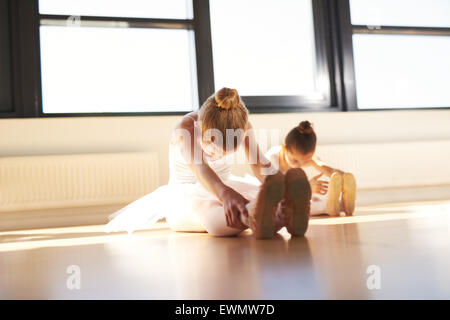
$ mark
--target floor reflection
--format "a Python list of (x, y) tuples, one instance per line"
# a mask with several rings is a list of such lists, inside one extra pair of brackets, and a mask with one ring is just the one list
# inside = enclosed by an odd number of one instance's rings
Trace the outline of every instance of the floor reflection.
[[(131, 235), (124, 233), (104, 234), (101, 226), (10, 231), (0, 233), (0, 299), (324, 299), (450, 298), (450, 258), (447, 253), (450, 248), (450, 207), (448, 203), (396, 205), (389, 208), (361, 208), (363, 214), (350, 217), (312, 219), (306, 237), (291, 238), (285, 229), (271, 240), (255, 240), (248, 231), (232, 238), (216, 238), (204, 233), (178, 233), (170, 231), (164, 223), (151, 230), (139, 231)], [(67, 268), (75, 264), (81, 269), (82, 289), (76, 291), (67, 289)], [(369, 290), (367, 286), (367, 269), (372, 264), (381, 268), (382, 290)]]

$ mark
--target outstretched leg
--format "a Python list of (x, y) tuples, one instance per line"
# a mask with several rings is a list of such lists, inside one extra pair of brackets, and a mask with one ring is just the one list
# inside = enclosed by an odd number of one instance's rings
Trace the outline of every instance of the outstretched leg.
[[(240, 216), (242, 222), (252, 230), (256, 238), (271, 238), (275, 232), (282, 228), (285, 224), (285, 220), (277, 209), (284, 194), (285, 184), (283, 173), (276, 173), (278, 174), (266, 176), (265, 181), (259, 186), (246, 183), (242, 181), (226, 181), (226, 184), (234, 189), (250, 201), (247, 205), (249, 216)], [(204, 230), (214, 236), (233, 236), (238, 234), (244, 230), (232, 228), (227, 226), (224, 210), (222, 205), (218, 200), (199, 197), (191, 200), (192, 208), (189, 214), (184, 213), (180, 213), (178, 218), (173, 214), (168, 221), (169, 225), (176, 231), (194, 232)]]

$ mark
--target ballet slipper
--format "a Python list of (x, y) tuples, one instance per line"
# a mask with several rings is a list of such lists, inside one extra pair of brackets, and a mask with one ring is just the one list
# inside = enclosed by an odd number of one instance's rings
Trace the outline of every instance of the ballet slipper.
[(342, 189), (343, 181), (342, 175), (336, 172), (331, 175), (329, 183), (328, 193), (327, 206), (327, 211), (330, 216), (339, 216), (340, 214), (340, 197)]
[(291, 236), (303, 236), (308, 227), (309, 219), (310, 203), (312, 194), (310, 185), (307, 177), (304, 171), (299, 168), (292, 168), (287, 171), (285, 176), (286, 192), (286, 197), (289, 208), (286, 212), (286, 227)]
[(275, 217), (278, 204), (281, 200), (284, 194), (284, 176), (279, 172), (276, 174), (266, 176), (261, 186), (256, 199), (254, 208), (249, 213), (249, 223), (255, 237), (259, 239), (270, 238), (275, 234)]
[(342, 197), (344, 209), (346, 215), (349, 216), (353, 215), (354, 209), (355, 211), (356, 191), (356, 181), (353, 174), (349, 173), (345, 173), (343, 177), (342, 192)]

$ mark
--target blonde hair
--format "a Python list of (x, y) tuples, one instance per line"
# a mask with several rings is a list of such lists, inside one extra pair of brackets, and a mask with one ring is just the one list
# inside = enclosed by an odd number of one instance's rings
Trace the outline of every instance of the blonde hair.
[[(219, 130), (224, 138), (226, 138), (226, 130), (231, 129), (236, 130), (241, 129), (246, 131), (248, 127), (248, 116), (249, 112), (244, 103), (241, 99), (236, 89), (233, 89), (224, 87), (211, 96), (204, 102), (199, 111), (199, 119), (202, 125), (202, 133), (210, 129), (214, 129)], [(224, 140), (224, 146), (228, 143)]]

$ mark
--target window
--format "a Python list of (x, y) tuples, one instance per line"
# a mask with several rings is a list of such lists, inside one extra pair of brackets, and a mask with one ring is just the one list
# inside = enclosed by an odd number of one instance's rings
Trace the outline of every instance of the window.
[(450, 0), (338, 0), (51, 0), (32, 0), (22, 1), (0, 0), (0, 117), (28, 117), (181, 114), (197, 109), (210, 95), (223, 86), (237, 88), (251, 113), (275, 113), (280, 112), (428, 108), (450, 108), (450, 92), (447, 88), (450, 76)]
[(359, 108), (389, 108), (394, 107), (403, 108), (450, 107), (450, 37), (440, 36), (379, 35), (356, 34), (353, 36), (354, 46), (355, 74), (358, 104)]
[(450, 27), (450, 1), (446, 0), (390, 0), (350, 0), (351, 18), (352, 25), (392, 26), (430, 27)]
[(66, 27), (41, 26), (40, 34), (41, 38), (42, 101), (44, 113), (78, 113), (172, 111), (192, 111), (197, 102), (192, 69), (193, 67), (191, 45), (193, 41), (192, 31), (173, 29), (112, 28)]
[(450, 17), (450, 1), (446, 0), (427, 1), (423, 0), (399, 0), (393, 1), (381, 0), (375, 1), (351, 0), (350, 5), (352, 29), (353, 54), (357, 104), (359, 109), (408, 108), (429, 108), (450, 107), (450, 92), (447, 87), (450, 82)]
[(314, 32), (311, 0), (284, 0), (279, 3), (285, 4), (276, 7), (272, 6), (272, 1), (260, 1), (256, 7), (254, 1), (231, 0), (219, 1), (211, 1), (211, 23), (213, 47), (214, 70), (216, 89), (234, 84), (244, 96), (273, 95), (301, 95), (315, 92), (315, 55)]
[[(87, 115), (179, 114), (197, 109), (214, 91), (223, 86), (238, 88), (251, 112), (289, 112), (299, 110), (326, 110), (331, 107), (338, 107), (332, 59), (332, 50), (329, 40), (329, 15), (328, 0), (281, 0), (276, 2), (267, 0), (129, 0), (43, 0), (15, 1), (0, 0), (10, 5), (14, 31), (0, 25), (0, 32), (6, 32), (5, 38), (9, 38), (13, 58), (12, 88), (4, 90), (13, 93), (14, 114), (21, 117)], [(231, 33), (234, 40), (233, 46), (228, 45)], [(10, 51), (2, 47), (2, 55)]]
[(288, 106), (307, 105), (307, 99), (313, 104), (321, 101), (329, 105), (329, 86), (328, 79), (318, 79), (318, 64), (324, 61), (316, 61), (316, 40), (314, 28), (313, 8), (311, 0), (283, 0), (277, 1), (275, 6), (272, 0), (215, 0), (211, 2), (211, 28), (214, 68), (215, 90), (225, 86), (237, 87), (250, 106), (264, 106), (263, 101), (280, 106), (284, 103)]
[[(192, 14), (186, 0), (158, 1), (134, 0), (130, 2), (105, 1), (39, 0), (41, 17), (40, 42), (42, 101), (43, 113), (93, 113), (170, 112), (186, 112), (194, 109), (198, 105), (196, 82), (194, 33), (189, 24), (165, 21), (166, 26), (157, 25), (154, 21), (145, 18), (158, 16), (166, 18), (191, 18)], [(95, 19), (89, 16), (114, 15), (122, 14), (126, 17)], [(135, 22), (123, 18), (132, 16), (146, 17)], [(88, 16), (81, 18), (77, 16), (65, 16), (73, 13)]]
[(110, 0), (39, 0), (39, 11), (41, 14), (62, 15), (85, 16), (123, 17), (138, 18), (192, 19), (193, 15), (192, 0), (128, 0), (124, 1)]

